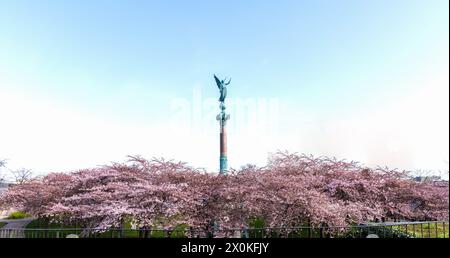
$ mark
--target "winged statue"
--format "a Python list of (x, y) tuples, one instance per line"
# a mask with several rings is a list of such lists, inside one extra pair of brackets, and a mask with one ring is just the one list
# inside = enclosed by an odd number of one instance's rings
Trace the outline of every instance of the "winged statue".
[(231, 80), (231, 77), (227, 83), (225, 78), (225, 80), (220, 80), (214, 73), (214, 78), (218, 87), (220, 91), (220, 94), (219, 101), (223, 103), (224, 102), (227, 95), (227, 89), (226, 87), (230, 84)]

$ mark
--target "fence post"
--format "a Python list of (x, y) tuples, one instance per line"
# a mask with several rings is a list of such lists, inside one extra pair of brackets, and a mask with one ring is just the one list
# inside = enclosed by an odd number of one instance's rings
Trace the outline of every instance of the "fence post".
[(437, 222), (433, 223), (435, 224), (435, 238), (438, 238), (438, 223)]
[(428, 223), (428, 238), (431, 238), (431, 225), (432, 224)]
[(446, 234), (446, 229), (445, 222), (443, 222), (443, 238), (445, 238)]

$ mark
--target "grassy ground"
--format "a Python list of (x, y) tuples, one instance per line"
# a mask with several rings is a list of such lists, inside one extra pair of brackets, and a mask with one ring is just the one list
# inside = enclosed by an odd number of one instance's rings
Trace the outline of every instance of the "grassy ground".
[(0, 228), (1, 228), (5, 225), (7, 224), (4, 222), (0, 222)]
[(403, 232), (418, 238), (449, 238), (449, 225), (447, 222), (445, 225), (442, 223), (430, 223), (428, 224), (422, 224), (403, 226), (394, 226), (393, 229), (396, 230)]
[[(74, 234), (81, 235), (81, 226), (76, 224), (68, 224), (50, 223), (47, 219), (39, 218), (29, 223), (26, 227), (26, 237), (31, 238), (59, 238), (64, 237), (70, 234)], [(109, 230), (105, 232), (97, 233), (91, 233), (89, 237), (96, 238), (113, 238), (117, 237), (126, 238), (136, 238), (140, 237), (138, 230), (132, 230), (132, 226), (130, 221), (126, 221), (123, 226), (123, 230), (115, 229), (117, 230)], [(154, 238), (160, 238), (167, 237), (163, 231), (159, 231), (151, 231), (147, 237)], [(175, 232), (170, 236), (174, 238), (185, 237), (185, 235), (181, 232)], [(186, 227), (181, 225), (174, 229), (182, 231)], [(40, 230), (38, 229), (58, 229), (58, 234), (56, 231)]]
[[(28, 238), (57, 238), (64, 237), (70, 234), (79, 234), (80, 232), (79, 226), (75, 224), (67, 224), (52, 223), (48, 220), (43, 218), (39, 218), (30, 222), (26, 227), (25, 236)], [(58, 229), (57, 231), (39, 230), (40, 229)]]
[[(249, 229), (247, 232), (243, 232), (243, 236), (250, 238), (270, 237), (275, 238), (281, 237), (296, 238), (312, 238), (329, 237), (330, 233), (333, 237), (352, 238), (366, 237), (369, 234), (376, 234), (381, 237), (394, 238), (412, 237), (423, 238), (449, 238), (449, 224), (437, 223), (409, 225), (405, 225), (377, 228), (379, 227), (355, 228), (349, 231), (341, 232), (327, 232), (327, 230), (321, 231), (318, 229), (300, 229), (295, 232), (288, 232), (274, 229), (268, 232), (256, 228), (263, 228), (265, 225), (264, 221), (256, 220), (250, 223), (251, 228), (257, 229)], [(64, 237), (69, 234), (81, 234), (81, 226), (76, 224), (70, 225), (64, 224), (51, 223), (47, 220), (40, 218), (33, 221), (27, 225), (26, 237)], [(104, 232), (90, 233), (89, 237), (102, 238), (114, 238), (118, 237), (125, 238), (136, 238), (140, 237), (161, 238), (168, 237), (164, 231), (153, 230), (145, 235), (145, 232), (132, 229), (131, 221), (124, 221), (123, 230), (117, 229)], [(185, 225), (179, 225), (170, 236), (172, 238), (182, 238), (187, 236), (182, 231), (188, 227)], [(59, 233), (55, 231), (37, 230), (40, 229), (58, 229)]]

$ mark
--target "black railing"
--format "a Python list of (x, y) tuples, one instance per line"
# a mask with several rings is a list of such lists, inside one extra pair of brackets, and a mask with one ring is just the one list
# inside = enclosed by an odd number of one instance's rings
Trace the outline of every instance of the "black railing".
[(274, 228), (226, 229), (212, 230), (190, 229), (176, 229), (172, 230), (160, 229), (101, 229), (97, 228), (89, 229), (54, 228), (46, 229), (0, 229), (0, 238), (68, 238), (72, 237), (77, 238), (208, 238), (212, 237), (219, 238), (449, 238), (449, 223), (442, 221), (424, 222), (403, 222), (381, 223), (374, 223), (341, 227), (308, 227)]

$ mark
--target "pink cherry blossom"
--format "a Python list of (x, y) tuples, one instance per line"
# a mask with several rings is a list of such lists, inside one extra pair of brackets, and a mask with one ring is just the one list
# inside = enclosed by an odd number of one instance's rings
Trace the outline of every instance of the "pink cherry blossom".
[(228, 175), (221, 175), (190, 167), (184, 163), (157, 159), (147, 160), (140, 157), (131, 157), (126, 163), (117, 163), (97, 168), (79, 170), (71, 173), (55, 173), (12, 187), (0, 196), (0, 206), (13, 207), (36, 216), (47, 217), (57, 221), (76, 222), (88, 228), (104, 228), (119, 227), (125, 219), (131, 219), (138, 228), (171, 228), (182, 223), (194, 228), (208, 229), (214, 223), (224, 229), (250, 227), (249, 222), (256, 218), (263, 219), (268, 227), (290, 227), (308, 225), (344, 226), (349, 224), (386, 219), (421, 220), (448, 220), (449, 204), (449, 183), (415, 182), (407, 173), (383, 168), (368, 168), (357, 163), (322, 157), (316, 157), (280, 152), (271, 156), (266, 167), (246, 166), (238, 170), (231, 170)]

